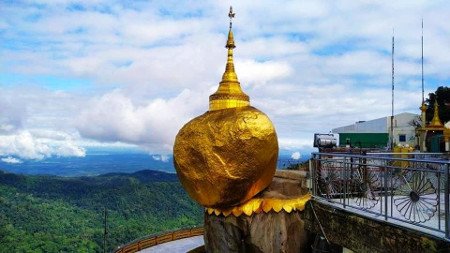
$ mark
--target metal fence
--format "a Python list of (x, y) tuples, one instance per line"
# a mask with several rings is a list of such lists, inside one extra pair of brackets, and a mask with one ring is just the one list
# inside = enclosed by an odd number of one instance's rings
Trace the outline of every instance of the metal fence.
[(173, 241), (182, 239), (196, 236), (204, 234), (204, 227), (194, 227), (192, 228), (187, 228), (173, 231), (165, 232), (161, 234), (157, 234), (146, 236), (142, 238), (138, 239), (124, 245), (120, 246), (112, 252), (117, 253), (133, 253), (161, 244)]
[(449, 174), (450, 162), (446, 159), (442, 159), (434, 157), (427, 157), (427, 159), (400, 157), (403, 154), (387, 156), (342, 154), (336, 153), (313, 153), (311, 161), (311, 171), (313, 186), (313, 194), (315, 198), (324, 200), (350, 211), (366, 214), (393, 223), (422, 231), (427, 230), (431, 233), (441, 235), (450, 239), (449, 195), (450, 189)]
[(380, 157), (401, 158), (415, 159), (428, 160), (448, 160), (450, 156), (448, 155), (450, 154), (442, 153), (437, 153), (425, 152), (427, 153), (421, 152), (402, 152), (398, 153), (384, 152), (367, 152), (366, 154), (371, 156)]

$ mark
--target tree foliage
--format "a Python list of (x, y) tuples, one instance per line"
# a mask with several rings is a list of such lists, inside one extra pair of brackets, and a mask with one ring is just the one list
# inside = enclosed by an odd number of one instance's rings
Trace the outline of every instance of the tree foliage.
[(436, 100), (437, 99), (439, 111), (439, 116), (443, 124), (450, 120), (450, 88), (445, 86), (441, 86), (437, 88), (437, 90), (433, 93), (429, 93), (429, 95), (425, 102), (427, 103), (428, 108), (426, 112), (426, 118), (427, 122), (431, 121), (433, 117), (434, 113), (434, 104)]
[(176, 175), (153, 171), (143, 171), (130, 174), (122, 174), (118, 173), (92, 177), (81, 177), (67, 178), (51, 176), (28, 176), (0, 172), (0, 252), (103, 252), (103, 211), (106, 206), (108, 213), (108, 252), (120, 245), (149, 234), (198, 225), (202, 222), (202, 208), (189, 198), (177, 180)]

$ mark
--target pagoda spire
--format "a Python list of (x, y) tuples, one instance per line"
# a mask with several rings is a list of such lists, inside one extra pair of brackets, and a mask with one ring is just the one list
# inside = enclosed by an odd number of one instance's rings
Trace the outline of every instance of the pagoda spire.
[(227, 60), (225, 70), (222, 76), (222, 79), (220, 83), (217, 91), (209, 97), (209, 110), (211, 111), (232, 108), (248, 106), (250, 105), (250, 101), (249, 96), (244, 93), (241, 88), (237, 75), (235, 71), (233, 55), (233, 50), (236, 46), (235, 45), (234, 37), (232, 29), (232, 19), (236, 16), (231, 6), (228, 15), (230, 22), (228, 36), (226, 44), (227, 51)]
[(429, 126), (438, 127), (442, 127), (443, 125), (439, 117), (439, 108), (438, 104), (437, 99), (435, 99), (434, 108), (434, 115), (429, 125)]
[(222, 77), (222, 82), (225, 81), (238, 81), (237, 74), (235, 73), (233, 55), (233, 50), (236, 46), (235, 47), (234, 36), (232, 30), (232, 19), (234, 18), (235, 14), (235, 12), (234, 14), (232, 8), (230, 5), (230, 10), (228, 15), (230, 19), (230, 23), (227, 42), (225, 47), (228, 49), (228, 53), (226, 67), (225, 71)]

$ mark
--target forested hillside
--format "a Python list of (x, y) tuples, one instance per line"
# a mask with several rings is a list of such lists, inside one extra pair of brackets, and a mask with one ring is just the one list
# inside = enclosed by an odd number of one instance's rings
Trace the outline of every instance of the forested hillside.
[(104, 218), (104, 208), (107, 208), (107, 246), (108, 252), (119, 245), (149, 234), (185, 227), (200, 225), (202, 221), (202, 208), (190, 199), (184, 191), (178, 181), (176, 175), (160, 172), (145, 170), (130, 174), (115, 173), (92, 177), (79, 177), (69, 178), (50, 176), (26, 176), (0, 172), (0, 252), (98, 252), (103, 251)]

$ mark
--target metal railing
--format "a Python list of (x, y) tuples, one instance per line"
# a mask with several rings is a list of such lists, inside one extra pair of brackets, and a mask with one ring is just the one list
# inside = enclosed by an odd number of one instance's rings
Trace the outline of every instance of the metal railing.
[(430, 233), (450, 239), (450, 212), (449, 199), (450, 187), (449, 176), (450, 162), (446, 159), (433, 158), (421, 159), (402, 158), (395, 155), (387, 156), (365, 155), (357, 155), (337, 153), (312, 153), (311, 167), (313, 197), (353, 212), (364, 214), (402, 226)]
[(204, 227), (194, 227), (192, 228), (188, 228), (172, 231), (166, 232), (159, 234), (150, 235), (133, 241), (124, 245), (120, 246), (112, 252), (117, 253), (132, 253), (155, 246), (161, 244), (173, 241), (182, 239), (196, 236), (204, 234)]
[(437, 153), (425, 152), (427, 153), (421, 152), (402, 152), (398, 153), (384, 152), (367, 152), (366, 154), (371, 156), (380, 157), (401, 158), (415, 159), (428, 160), (430, 159), (435, 160), (448, 160), (449, 156), (448, 154), (444, 153)]

